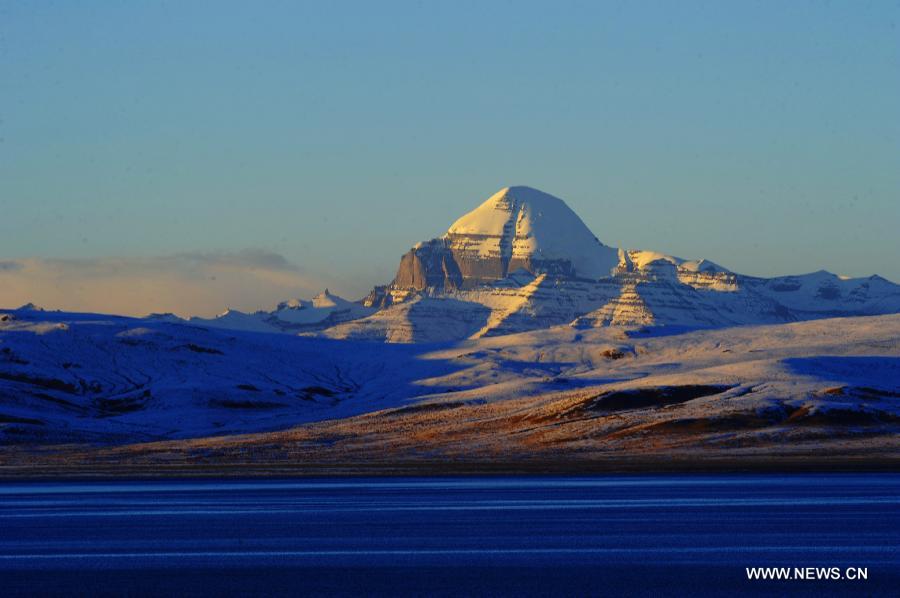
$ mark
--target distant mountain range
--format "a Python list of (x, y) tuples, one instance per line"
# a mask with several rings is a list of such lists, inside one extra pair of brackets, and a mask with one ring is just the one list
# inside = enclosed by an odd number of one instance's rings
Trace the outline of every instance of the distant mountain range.
[(193, 324), (245, 330), (272, 331), (393, 342), (439, 342), (498, 335), (563, 325), (585, 328), (614, 326), (630, 328), (713, 328), (737, 325), (782, 323), (830, 317), (900, 313), (900, 286), (881, 277), (845, 278), (825, 271), (769, 279), (742, 275), (706, 260), (685, 260), (653, 251), (616, 249), (602, 244), (562, 199), (528, 187), (505, 187), (451, 225), (444, 236), (417, 244), (401, 258), (396, 276), (390, 284), (376, 288), (361, 301), (351, 302), (326, 292), (309, 301), (295, 300), (280, 304), (275, 310), (248, 314), (230, 310), (213, 319), (191, 318)]
[[(282, 302), (272, 311), (258, 311), (250, 314), (230, 309), (211, 319), (195, 317), (188, 319), (189, 323), (228, 329), (264, 332), (277, 332), (296, 333), (321, 330), (345, 321), (363, 318), (372, 314), (378, 310), (356, 302), (352, 302), (332, 294), (327, 289), (309, 301), (302, 299), (293, 299)], [(170, 314), (153, 314), (150, 318), (180, 321), (180, 319)]]

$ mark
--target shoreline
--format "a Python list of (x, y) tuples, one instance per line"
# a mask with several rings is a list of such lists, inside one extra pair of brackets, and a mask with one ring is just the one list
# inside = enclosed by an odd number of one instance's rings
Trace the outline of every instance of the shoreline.
[(55, 465), (51, 466), (0, 465), (0, 480), (28, 481), (89, 479), (108, 480), (123, 478), (169, 479), (188, 478), (265, 478), (396, 477), (561, 476), (620, 475), (663, 475), (684, 474), (688, 475), (795, 474), (862, 474), (871, 473), (900, 474), (900, 456), (874, 459), (797, 458), (785, 459), (774, 458), (685, 460), (637, 459), (615, 459), (585, 462), (538, 461), (524, 462), (456, 462), (305, 463), (293, 465), (281, 464), (164, 465), (156, 464), (88, 465), (67, 467)]

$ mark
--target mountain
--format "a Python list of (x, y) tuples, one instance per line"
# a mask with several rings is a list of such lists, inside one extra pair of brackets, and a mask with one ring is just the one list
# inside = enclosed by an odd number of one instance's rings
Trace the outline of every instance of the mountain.
[(603, 244), (561, 199), (528, 187), (505, 187), (451, 225), (444, 236), (417, 244), (402, 257), (393, 282), (373, 290), (361, 303), (378, 312), (321, 329), (315, 333), (334, 338), (350, 338), (398, 342), (436, 342), (513, 333), (559, 325), (571, 325), (578, 328), (614, 326), (636, 329), (711, 328), (737, 325), (779, 323), (830, 317), (900, 313), (900, 287), (878, 276), (850, 279), (822, 271), (804, 275), (768, 279), (741, 275), (707, 260), (687, 260), (652, 251), (614, 249)]
[[(281, 302), (273, 310), (248, 313), (230, 309), (213, 318), (192, 317), (186, 322), (198, 327), (399, 343), (435, 343), (502, 335), (560, 326), (580, 329), (614, 327), (631, 336), (743, 325), (774, 324), (825, 318), (900, 313), (900, 286), (878, 276), (847, 278), (823, 271), (794, 276), (764, 278), (742, 275), (706, 259), (686, 260), (655, 251), (618, 249), (604, 245), (562, 199), (526, 186), (503, 188), (451, 224), (444, 236), (415, 244), (400, 260), (395, 277), (389, 284), (376, 287), (360, 301), (348, 301), (325, 290), (311, 300), (297, 299)], [(169, 313), (147, 317), (153, 321), (185, 322)], [(29, 304), (21, 309), (38, 309)]]
[(561, 199), (528, 187), (507, 187), (496, 193), (478, 207), (454, 222), (444, 237), (418, 244), (403, 257), (393, 284), (397, 288), (421, 290), (428, 288), (468, 289), (502, 280), (518, 270), (534, 273), (545, 272), (559, 277), (593, 279), (609, 276), (618, 263), (618, 251), (602, 244), (579, 218)]
[(849, 279), (823, 271), (768, 279), (741, 275), (708, 260), (687, 260), (652, 251), (615, 249), (602, 244), (562, 200), (523, 186), (503, 189), (451, 225), (444, 236), (416, 245), (402, 257), (394, 280), (355, 303), (326, 291), (309, 300), (293, 299), (255, 314), (229, 310), (217, 317), (182, 319), (168, 313), (139, 318), (20, 309), (0, 311), (0, 468), (28, 472), (132, 468), (280, 465), (335, 471), (406, 463), (425, 468), (465, 462), (482, 469), (498, 463), (540, 463), (620, 467), (623, 458), (666, 468), (673, 460), (689, 464), (761, 459), (774, 468), (797, 456), (830, 467), (835, 460), (896, 468), (900, 419), (900, 287), (880, 277)]
[[(369, 343), (206, 328), (161, 320), (23, 310), (0, 312), (0, 471), (85, 471), (166, 472), (167, 466), (259, 468), (282, 466), (311, 473), (386, 470), (395, 474), (418, 462), (419, 471), (465, 463), (481, 472), (505, 463), (513, 471), (533, 460), (543, 467), (619, 468), (630, 459), (649, 462), (653, 469), (669, 467), (673, 461), (714, 467), (723, 460), (764, 461), (772, 468), (790, 467), (792, 457), (831, 468), (837, 462), (867, 468), (882, 462), (896, 471), (900, 444), (900, 314), (685, 332), (679, 335), (626, 337), (616, 326), (579, 329), (568, 326), (439, 345)], [(396, 307), (437, 309), (438, 299), (420, 298)], [(417, 327), (422, 321), (414, 311), (409, 320)]]
[[(373, 308), (349, 301), (331, 293), (326, 289), (311, 300), (293, 299), (281, 302), (272, 312), (263, 310), (247, 314), (238, 310), (228, 309), (214, 318), (193, 317), (188, 320), (190, 324), (206, 327), (261, 332), (277, 332), (296, 333), (320, 330), (330, 327), (345, 321), (363, 318), (375, 312)], [(171, 322), (172, 314), (163, 314), (150, 317), (166, 317)]]
[(416, 393), (415, 379), (445, 375), (454, 370), (449, 364), (418, 359), (415, 345), (379, 345), (201, 326), (167, 318), (142, 318), (29, 310), (0, 311), (0, 445), (42, 442), (130, 442), (279, 429), (304, 422), (348, 416), (401, 404)]

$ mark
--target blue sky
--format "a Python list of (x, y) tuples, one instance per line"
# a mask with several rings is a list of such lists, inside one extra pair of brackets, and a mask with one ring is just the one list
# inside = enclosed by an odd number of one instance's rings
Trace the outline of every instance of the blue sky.
[(774, 275), (827, 269), (856, 277), (876, 273), (900, 281), (900, 2), (265, 2), (0, 2), (0, 260), (63, 258), (87, 263), (181, 255), (282, 255), (310, 286), (326, 285), (353, 298), (390, 279), (400, 256), (416, 241), (438, 235), (456, 218), (505, 185), (527, 184), (562, 197), (606, 244), (710, 259), (747, 274)]

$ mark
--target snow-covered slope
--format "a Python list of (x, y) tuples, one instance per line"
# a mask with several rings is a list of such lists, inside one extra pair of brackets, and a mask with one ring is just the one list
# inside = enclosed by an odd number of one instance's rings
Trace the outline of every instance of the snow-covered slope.
[(267, 322), (270, 314), (266, 312), (255, 312), (250, 314), (229, 308), (220, 314), (213, 318), (192, 317), (188, 321), (192, 324), (199, 326), (232, 330), (262, 332), (279, 332), (279, 329)]
[(433, 343), (467, 338), (476, 334), (485, 325), (491, 312), (488, 308), (479, 303), (471, 301), (462, 301), (449, 297), (416, 296), (408, 301), (396, 305), (391, 308), (381, 310), (371, 316), (331, 327), (319, 333), (310, 333), (337, 339), (363, 340), (396, 343)]
[[(573, 464), (583, 459), (655, 456), (663, 463), (676, 457), (697, 460), (759, 455), (776, 463), (784, 456), (876, 459), (900, 455), (900, 315), (826, 319), (806, 322), (697, 331), (674, 335), (631, 335), (620, 327), (581, 329), (563, 326), (442, 345), (390, 345), (203, 329), (190, 325), (86, 314), (0, 312), (0, 466), (45, 464), (64, 469), (82, 463), (126, 466), (138, 457), (144, 464), (340, 464), (393, 463), (419, 459), (433, 462), (523, 462), (531, 457)], [(406, 305), (429, 303), (417, 298)]]
[(55, 443), (73, 441), (135, 442), (148, 439), (189, 437), (279, 429), (302, 422), (341, 417), (395, 405), (419, 393), (417, 380), (450, 373), (453, 364), (418, 359), (418, 348), (407, 345), (384, 345), (208, 328), (182, 322), (86, 314), (28, 311), (0, 311), (0, 443)]
[(296, 299), (280, 303), (275, 311), (270, 313), (266, 321), (283, 330), (293, 331), (330, 326), (343, 321), (357, 319), (372, 314), (375, 310), (347, 300), (331, 293), (327, 289), (322, 293), (316, 296), (310, 302)]
[(744, 278), (745, 282), (757, 292), (800, 314), (805, 313), (839, 315), (850, 313), (868, 314), (893, 313), (900, 311), (900, 286), (876, 275), (864, 278), (851, 278), (843, 277), (824, 271), (819, 271), (810, 274), (763, 279)]
[(347, 321), (365, 317), (375, 312), (373, 308), (349, 301), (331, 293), (327, 289), (311, 300), (293, 299), (279, 303), (274, 311), (258, 311), (250, 314), (235, 310), (229, 309), (214, 318), (193, 317), (188, 321), (192, 324), (208, 327), (259, 332), (284, 332), (293, 333), (320, 330)]

